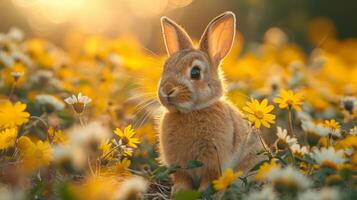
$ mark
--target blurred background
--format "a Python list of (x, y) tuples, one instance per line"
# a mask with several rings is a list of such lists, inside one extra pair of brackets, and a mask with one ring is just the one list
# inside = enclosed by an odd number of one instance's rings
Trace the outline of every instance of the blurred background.
[(146, 48), (159, 53), (164, 51), (159, 20), (162, 15), (169, 16), (187, 29), (191, 36), (198, 39), (209, 21), (214, 17), (222, 12), (230, 10), (237, 14), (237, 28), (242, 34), (245, 41), (250, 44), (261, 41), (266, 30), (271, 27), (279, 27), (287, 34), (289, 39), (301, 45), (307, 50), (313, 48), (306, 33), (309, 26), (314, 20), (319, 19), (321, 35), (336, 35), (340, 38), (357, 37), (357, 1), (351, 0), (276, 0), (272, 1), (262, 0), (0, 0), (0, 32), (6, 32), (12, 27), (17, 27), (24, 31), (27, 37), (39, 37), (48, 39), (61, 46), (69, 38), (73, 39), (80, 38), (83, 34), (113, 37), (124, 36), (130, 36), (139, 40)]

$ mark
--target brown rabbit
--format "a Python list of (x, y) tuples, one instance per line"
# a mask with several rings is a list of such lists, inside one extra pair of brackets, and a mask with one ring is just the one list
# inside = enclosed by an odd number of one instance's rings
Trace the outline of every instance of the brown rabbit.
[[(161, 19), (164, 38), (169, 57), (164, 66), (158, 89), (159, 102), (167, 109), (160, 118), (159, 135), (159, 148), (161, 161), (166, 165), (175, 164), (185, 164), (192, 160), (197, 160), (203, 163), (202, 167), (192, 170), (179, 170), (173, 174), (174, 186), (172, 190), (196, 188), (203, 190), (215, 179), (219, 177), (225, 168), (230, 167), (237, 169), (246, 170), (253, 165), (256, 159), (255, 153), (261, 148), (256, 137), (248, 137), (251, 129), (247, 121), (243, 119), (241, 113), (224, 98), (224, 82), (219, 66), (222, 60), (230, 51), (235, 36), (235, 15), (231, 12), (225, 12), (214, 19), (210, 22), (202, 36), (198, 48), (194, 48), (191, 40), (187, 33), (173, 21), (165, 17)], [(239, 157), (241, 158), (238, 166), (232, 166)], [(242, 152), (243, 147), (244, 156), (238, 152)]]

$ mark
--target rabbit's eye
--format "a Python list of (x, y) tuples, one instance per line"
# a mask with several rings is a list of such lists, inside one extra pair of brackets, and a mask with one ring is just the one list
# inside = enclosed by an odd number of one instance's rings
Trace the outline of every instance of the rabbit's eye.
[(196, 80), (200, 79), (201, 71), (201, 69), (199, 67), (195, 66), (191, 69), (190, 75), (192, 80), (193, 79)]

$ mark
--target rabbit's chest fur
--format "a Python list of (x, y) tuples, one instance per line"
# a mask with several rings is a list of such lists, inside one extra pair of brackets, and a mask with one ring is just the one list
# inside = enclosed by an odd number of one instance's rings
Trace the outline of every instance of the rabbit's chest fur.
[(224, 102), (218, 102), (207, 108), (189, 113), (172, 113), (168, 112), (164, 114), (161, 119), (160, 136), (160, 152), (162, 157), (162, 161), (166, 164), (184, 164), (192, 160), (198, 160), (203, 162), (206, 166), (213, 165), (217, 165), (217, 160), (222, 165), (229, 161), (234, 152), (237, 139), (235, 133), (234, 126), (229, 105)]

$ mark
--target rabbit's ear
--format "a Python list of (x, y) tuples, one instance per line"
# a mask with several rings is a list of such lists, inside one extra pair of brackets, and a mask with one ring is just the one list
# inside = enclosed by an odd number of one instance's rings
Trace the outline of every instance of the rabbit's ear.
[(200, 40), (200, 44), (199, 45), (201, 50), (207, 52), (210, 58), (214, 65), (218, 66), (220, 62), (229, 52), (232, 46), (234, 40), (235, 32), (235, 17), (234, 13), (230, 12), (225, 12), (212, 20), (208, 25)]
[(192, 42), (190, 38), (183, 28), (178, 25), (167, 17), (162, 17), (161, 20), (162, 27), (165, 44), (168, 55), (171, 55), (177, 51), (180, 50), (191, 48), (193, 48)]

